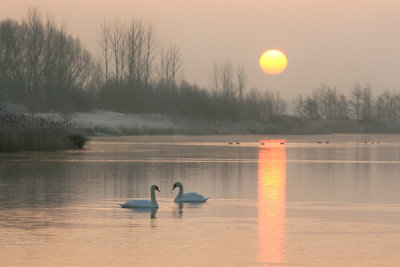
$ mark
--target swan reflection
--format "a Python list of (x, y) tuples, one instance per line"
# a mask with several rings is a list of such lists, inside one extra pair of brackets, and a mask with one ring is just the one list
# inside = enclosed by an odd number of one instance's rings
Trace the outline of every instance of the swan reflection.
[(157, 218), (155, 216), (158, 210), (157, 208), (151, 208), (150, 218), (153, 219)]
[(286, 141), (278, 140), (263, 140), (264, 145), (259, 148), (258, 169), (258, 243), (259, 249), (257, 258), (260, 263), (267, 264), (280, 264), (284, 263), (285, 218), (286, 194), (286, 152), (285, 145), (281, 145)]
[(173, 209), (172, 213), (175, 218), (181, 218), (183, 215), (183, 203), (177, 203)]
[(130, 210), (134, 213), (150, 213), (150, 218), (153, 219), (157, 218), (156, 216), (158, 209), (159, 208), (131, 208)]

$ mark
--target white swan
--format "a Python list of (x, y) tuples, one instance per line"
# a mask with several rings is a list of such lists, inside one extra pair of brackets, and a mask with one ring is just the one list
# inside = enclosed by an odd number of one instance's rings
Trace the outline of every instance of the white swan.
[(126, 208), (157, 208), (159, 207), (155, 196), (155, 191), (156, 189), (159, 193), (160, 191), (157, 185), (152, 185), (151, 188), (151, 201), (142, 199), (138, 199), (129, 201), (123, 204), (120, 204), (121, 207)]
[(186, 193), (188, 194), (183, 194), (183, 186), (180, 182), (176, 182), (173, 186), (172, 190), (173, 190), (177, 187), (181, 188), (180, 189), (179, 192), (176, 197), (174, 201), (176, 203), (180, 203), (184, 202), (189, 203), (196, 203), (203, 202), (207, 201), (208, 197), (206, 199), (204, 196), (194, 192)]

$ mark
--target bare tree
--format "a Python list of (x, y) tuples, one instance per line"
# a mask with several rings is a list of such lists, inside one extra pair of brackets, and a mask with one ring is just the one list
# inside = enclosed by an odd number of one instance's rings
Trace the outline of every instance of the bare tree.
[(266, 90), (262, 96), (261, 103), (261, 115), (263, 119), (263, 121), (271, 121), (271, 119), (277, 115), (282, 114), (285, 110), (286, 106), (284, 101), (280, 98), (280, 96), (279, 92), (273, 92), (269, 90)]
[(368, 85), (363, 89), (362, 94), (362, 104), (363, 102), (362, 109), (362, 120), (366, 121), (370, 121), (372, 118), (372, 103), (373, 101), (371, 87)]
[(286, 104), (280, 97), (279, 92), (274, 92), (270, 90), (266, 90), (261, 94), (259, 89), (252, 88), (248, 94), (246, 94), (245, 101), (245, 111), (244, 115), (249, 118), (258, 120), (264, 122), (269, 122), (275, 117), (280, 114), (284, 112), (286, 108)]
[(176, 87), (178, 81), (182, 78), (183, 72), (182, 66), (183, 62), (182, 57), (181, 59), (180, 51), (179, 47), (175, 45), (171, 45), (166, 49), (162, 48), (160, 56), (160, 63), (158, 69), (159, 76), (161, 87), (163, 87), (171, 89)]
[(216, 63), (214, 63), (211, 75), (211, 88), (213, 95), (217, 96), (220, 90), (220, 70), (219, 65)]
[(319, 107), (319, 103), (318, 99), (316, 95), (312, 95), (314, 96), (308, 97), (306, 98), (304, 102), (304, 110), (305, 118), (312, 120), (317, 120), (321, 119), (321, 116), (319, 112), (320, 108)]
[(49, 108), (58, 108), (67, 101), (63, 101), (73, 88), (82, 88), (87, 85), (88, 75), (92, 61), (91, 57), (88, 52), (84, 50), (79, 41), (68, 34), (63, 26), (58, 27), (50, 16), (45, 21), (37, 9), (30, 9), (27, 18), (20, 23), (9, 21), (3, 22), (0, 26), (0, 49), (1, 63), (0, 71), (1, 83), (5, 82), (9, 85), (10, 89), (9, 95), (13, 101), (21, 102), (35, 109), (42, 107)]
[(118, 85), (120, 81), (121, 81), (123, 77), (122, 77), (124, 69), (124, 64), (125, 56), (124, 58), (125, 53), (124, 48), (124, 26), (116, 19), (113, 24), (111, 30), (110, 34), (111, 38), (111, 47), (113, 55), (115, 71), (115, 80), (117, 84)]
[[(215, 92), (220, 95), (227, 100), (234, 100), (238, 87), (235, 83), (234, 76), (234, 66), (230, 61), (226, 60), (224, 63), (214, 64), (212, 76), (213, 87)], [(245, 74), (243, 71), (241, 79), (243, 87), (245, 80)]]
[(237, 89), (239, 96), (239, 104), (242, 105), (243, 98), (243, 94), (247, 83), (247, 75), (244, 66), (238, 66), (237, 71)]
[(21, 34), (21, 27), (18, 23), (8, 19), (4, 21), (0, 24), (0, 66), (1, 76), (3, 85), (7, 84), (9, 88), (8, 93), (3, 93), (15, 101), (16, 98), (20, 98), (24, 95), (23, 73), (21, 61), (23, 60), (23, 45), (24, 43)]
[(235, 86), (233, 78), (234, 74), (234, 68), (231, 62), (227, 61), (226, 60), (222, 66), (221, 64), (221, 69), (220, 74), (222, 95), (227, 99), (233, 99), (235, 95)]
[(110, 26), (104, 19), (101, 24), (101, 28), (100, 33), (98, 36), (98, 44), (100, 48), (100, 53), (102, 60), (104, 64), (105, 76), (105, 84), (107, 88), (109, 84), (109, 69), (111, 57), (111, 31)]
[(149, 85), (153, 69), (153, 64), (154, 56), (157, 44), (157, 41), (154, 32), (153, 26), (151, 24), (147, 26), (147, 30), (145, 36), (145, 40), (144, 55), (143, 59), (144, 63), (144, 76), (143, 74), (144, 86), (147, 88)]
[(152, 24), (146, 26), (141, 20), (132, 20), (128, 26), (126, 31), (124, 40), (125, 40), (127, 68), (126, 69), (128, 79), (128, 83), (132, 86), (141, 86), (148, 87), (152, 73), (153, 68), (152, 67), (156, 45), (156, 40)]
[(338, 102), (338, 107), (337, 116), (339, 119), (343, 119), (345, 120), (349, 119), (349, 103), (345, 95), (341, 94), (339, 97)]
[(300, 95), (295, 98), (294, 97), (293, 101), (292, 101), (295, 107), (295, 113), (299, 118), (304, 119), (305, 117), (304, 109), (305, 101), (302, 95)]
[(355, 114), (356, 121), (359, 122), (361, 117), (360, 116), (361, 114), (360, 109), (361, 111), (361, 106), (362, 90), (360, 84), (357, 83), (353, 88), (351, 92), (351, 104), (353, 111)]
[(259, 118), (260, 110), (259, 100), (261, 99), (261, 95), (258, 89), (254, 88), (253, 88), (246, 94), (245, 99), (245, 114), (244, 112), (245, 117), (255, 119)]
[(386, 89), (379, 98), (382, 100), (382, 107), (385, 113), (386, 120), (393, 122), (393, 121), (397, 120), (397, 118), (399, 111), (399, 105), (398, 107), (399, 102), (399, 98), (394, 91)]
[(321, 84), (319, 88), (317, 89), (316, 94), (318, 95), (320, 111), (322, 118), (327, 119), (334, 119), (338, 117), (337, 115), (338, 103), (338, 99), (336, 91), (336, 88), (331, 88), (327, 85), (325, 84)]

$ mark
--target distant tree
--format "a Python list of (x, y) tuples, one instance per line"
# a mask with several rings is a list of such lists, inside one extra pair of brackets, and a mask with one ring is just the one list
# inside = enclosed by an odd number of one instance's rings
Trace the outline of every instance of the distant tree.
[(128, 78), (129, 84), (137, 86), (142, 86), (147, 87), (149, 84), (152, 72), (152, 64), (154, 59), (154, 55), (156, 46), (156, 41), (152, 24), (146, 25), (140, 20), (132, 20), (128, 27), (126, 38), (127, 55), (128, 67)]
[(336, 88), (331, 88), (327, 85), (326, 84), (322, 84), (317, 90), (318, 97), (320, 104), (319, 102), (320, 112), (322, 118), (327, 119), (336, 119), (338, 116), (337, 112), (338, 108), (338, 97), (336, 92)]
[(182, 69), (183, 62), (180, 51), (179, 47), (175, 45), (171, 45), (167, 48), (161, 48), (160, 60), (159, 64), (157, 68), (157, 71), (159, 75), (159, 83), (162, 88), (172, 89), (176, 89), (178, 82), (182, 79), (183, 75), (183, 67)]
[(225, 61), (225, 62), (220, 68), (220, 74), (221, 90), (222, 94), (225, 99), (234, 99), (236, 90), (233, 78), (234, 74), (234, 68), (231, 62), (227, 61)]
[(307, 97), (304, 102), (304, 110), (303, 112), (305, 116), (305, 118), (312, 120), (317, 120), (321, 119), (321, 116), (319, 112), (319, 102), (316, 96), (315, 95), (311, 97)]
[(253, 88), (247, 95), (246, 93), (244, 108), (245, 112), (245, 116), (249, 119), (257, 120), (261, 122), (269, 122), (277, 116), (285, 112), (286, 107), (286, 103), (280, 98), (279, 92), (274, 92), (270, 90), (265, 90), (261, 93), (259, 89)]
[(340, 94), (342, 95), (339, 95), (338, 103), (337, 118), (346, 120), (349, 119), (349, 103), (347, 100), (346, 96), (344, 94)]
[(110, 71), (111, 61), (114, 68), (114, 75), (113, 79), (116, 83), (117, 88), (121, 84), (128, 84), (130, 88), (135, 90), (139, 88), (149, 86), (153, 70), (153, 63), (155, 55), (155, 51), (157, 43), (152, 24), (147, 25), (140, 20), (134, 19), (128, 24), (124, 24), (116, 19), (113, 21), (103, 21), (98, 39), (98, 43), (101, 52), (100, 55), (102, 59), (106, 75), (106, 86), (110, 78)]
[(109, 84), (109, 71), (111, 56), (111, 31), (110, 26), (105, 20), (101, 23), (101, 27), (100, 32), (98, 36), (98, 43), (100, 50), (100, 58), (104, 65), (105, 80), (105, 84), (107, 88)]
[(227, 60), (222, 63), (215, 63), (213, 67), (211, 78), (211, 87), (214, 94), (222, 96), (225, 100), (230, 101), (236, 101), (238, 98), (239, 106), (242, 103), (247, 83), (247, 76), (246, 71), (244, 67), (240, 65), (236, 67), (229, 61)]
[(247, 75), (244, 66), (238, 66), (237, 69), (237, 91), (239, 95), (239, 105), (242, 106), (243, 102), (243, 98), (244, 92), (246, 88), (247, 82)]
[(57, 26), (51, 16), (44, 20), (37, 9), (30, 9), (27, 18), (20, 23), (9, 20), (3, 21), (0, 25), (0, 73), (1, 83), (7, 84), (7, 95), (11, 101), (28, 105), (31, 109), (64, 109), (73, 103), (69, 99), (74, 92), (85, 89), (89, 82), (89, 78), (93, 64), (91, 56), (81, 45), (79, 39), (74, 38), (66, 32), (65, 28)]
[(387, 123), (395, 123), (399, 121), (400, 103), (400, 95), (393, 90), (390, 90), (386, 89), (382, 94), (378, 96), (376, 103), (376, 119), (380, 121), (383, 121)]
[(304, 110), (305, 101), (302, 95), (299, 95), (293, 99), (292, 102), (294, 106), (294, 111), (297, 116), (302, 119), (305, 119), (305, 108)]
[(116, 19), (115, 20), (110, 28), (111, 28), (110, 35), (111, 48), (113, 55), (114, 64), (115, 72), (115, 81), (117, 85), (122, 81), (125, 64), (125, 45), (124, 38), (125, 28), (123, 24)]
[(0, 76), (2, 80), (0, 84), (4, 86), (4, 90), (8, 90), (2, 94), (7, 97), (7, 100), (21, 101), (24, 97), (23, 71), (21, 62), (23, 58), (23, 40), (21, 34), (21, 28), (20, 24), (14, 21), (8, 19), (0, 23)]
[[(147, 89), (148, 88), (153, 72), (153, 62), (155, 57), (155, 53), (157, 46), (157, 40), (155, 35), (154, 32), (153, 26), (151, 24), (147, 26), (145, 37), (144, 52), (143, 60), (144, 64), (144, 73), (143, 77), (144, 81), (144, 85)], [(178, 71), (182, 73), (183, 73), (183, 70)]]
[(373, 100), (371, 87), (368, 85), (363, 89), (361, 98), (362, 102), (362, 120), (365, 121), (371, 121), (372, 119), (372, 104)]
[(276, 116), (285, 112), (286, 106), (285, 102), (280, 98), (280, 96), (279, 92), (273, 92), (269, 90), (266, 90), (262, 96), (261, 105), (261, 112), (260, 116), (262, 117), (263, 121), (269, 122), (270, 121)]
[(351, 97), (350, 95), (352, 109), (354, 114), (355, 114), (356, 121), (359, 122), (361, 118), (361, 106), (362, 90), (361, 85), (357, 83), (353, 88), (351, 92)]
[(261, 95), (258, 89), (254, 88), (251, 88), (249, 92), (245, 95), (244, 104), (244, 109), (245, 113), (244, 116), (249, 119), (252, 118), (256, 120), (261, 120), (260, 115), (261, 112), (260, 107), (260, 103)]

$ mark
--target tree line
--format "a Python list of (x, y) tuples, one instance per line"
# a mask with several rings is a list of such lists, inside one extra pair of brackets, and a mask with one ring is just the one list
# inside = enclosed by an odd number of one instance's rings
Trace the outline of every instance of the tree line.
[[(260, 122), (277, 121), (285, 117), (287, 103), (281, 98), (278, 92), (248, 88), (248, 80), (245, 68), (228, 60), (215, 63), (210, 72), (210, 88), (203, 88), (184, 79), (184, 64), (179, 46), (172, 44), (166, 46), (161, 44), (152, 25), (136, 19), (126, 23), (116, 20), (102, 21), (97, 38), (98, 51), (94, 54), (85, 49), (80, 40), (68, 33), (65, 26), (59, 26), (51, 16), (44, 18), (37, 9), (30, 9), (25, 19), (18, 21), (7, 19), (0, 22), (0, 102), (20, 103), (26, 106), (32, 111), (47, 111), (68, 112), (101, 109), (130, 113), (158, 113), (213, 120), (252, 120)], [(381, 95), (373, 96), (370, 86), (355, 85), (347, 95), (338, 93), (336, 89), (323, 84), (308, 95), (297, 96), (293, 101), (295, 116), (305, 120), (353, 120), (359, 123), (379, 122), (388, 125), (397, 125), (400, 120), (400, 94), (393, 90), (385, 90)]]
[(382, 93), (375, 96), (373, 95), (371, 87), (367, 85), (363, 87), (358, 83), (350, 90), (348, 95), (338, 93), (336, 89), (325, 84), (323, 84), (316, 89), (308, 96), (298, 96), (293, 101), (295, 108), (295, 115), (303, 119), (312, 120), (352, 120), (362, 124), (374, 124), (378, 126), (383, 126), (391, 128), (398, 127), (400, 123), (400, 91), (386, 89)]
[(30, 9), (26, 18), (19, 22), (8, 18), (0, 23), (0, 102), (10, 102), (23, 104), (33, 111), (59, 111), (63, 112), (102, 109), (133, 113), (160, 113), (215, 120), (226, 119), (232, 120), (249, 119), (265, 122), (285, 111), (285, 105), (279, 94), (268, 90), (263, 93), (258, 89), (247, 90), (247, 76), (244, 67), (236, 66), (227, 60), (222, 63), (216, 63), (211, 73), (212, 89), (202, 88), (184, 79), (183, 61), (179, 47), (174, 44), (167, 46), (160, 45), (152, 25), (135, 19), (128, 23), (123, 23), (117, 20), (103, 21), (98, 34), (98, 52), (94, 55), (87, 51), (78, 39), (69, 34), (64, 26), (59, 26), (52, 17), (43, 17), (37, 9)]
[(90, 53), (83, 48), (79, 40), (68, 34), (64, 27), (56, 25), (52, 18), (42, 19), (37, 10), (30, 10), (26, 19), (19, 23), (9, 19), (0, 22), (0, 96), (2, 100), (25, 104), (34, 110), (44, 110), (73, 108), (73, 105), (80, 105), (80, 99), (85, 98), (82, 89), (88, 89), (92, 84), (93, 74), (92, 70), (95, 65)]

